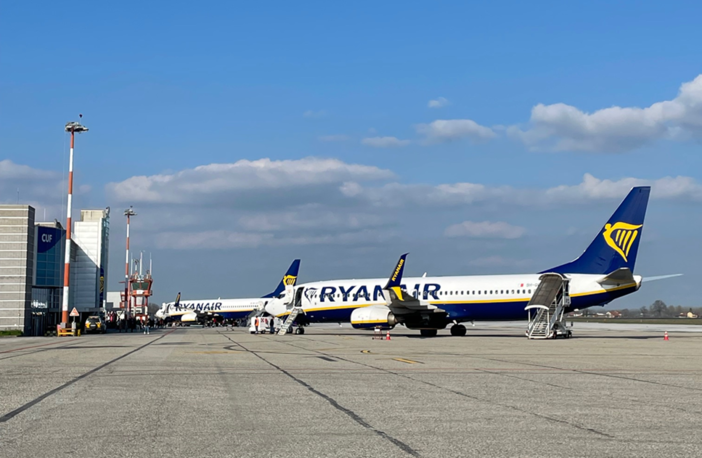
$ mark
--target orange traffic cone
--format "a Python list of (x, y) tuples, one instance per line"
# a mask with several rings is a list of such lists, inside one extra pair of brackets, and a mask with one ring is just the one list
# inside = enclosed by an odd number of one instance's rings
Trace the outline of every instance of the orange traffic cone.
[(390, 332), (388, 329), (386, 333), (386, 339), (384, 339), (388, 341), (391, 340), (390, 333)]
[(667, 341), (669, 340), (669, 337), (667, 331), (665, 331), (664, 336), (664, 340)]

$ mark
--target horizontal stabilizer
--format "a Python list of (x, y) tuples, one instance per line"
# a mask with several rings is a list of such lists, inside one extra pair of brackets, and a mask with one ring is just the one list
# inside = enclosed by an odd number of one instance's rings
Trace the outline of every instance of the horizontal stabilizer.
[(682, 274), (669, 274), (671, 275), (666, 275), (649, 277), (645, 277), (642, 279), (642, 283), (645, 282), (655, 281), (660, 280), (677, 277), (684, 275)]
[(616, 285), (636, 283), (633, 274), (629, 268), (624, 267), (618, 269), (599, 280), (597, 282), (603, 285)]

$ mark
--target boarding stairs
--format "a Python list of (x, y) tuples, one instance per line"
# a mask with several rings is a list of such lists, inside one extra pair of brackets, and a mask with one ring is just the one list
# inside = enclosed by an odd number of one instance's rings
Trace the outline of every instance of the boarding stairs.
[(555, 338), (561, 336), (567, 338), (571, 336), (571, 331), (567, 329), (564, 317), (565, 310), (570, 307), (571, 302), (569, 292), (569, 279), (559, 273), (545, 273), (540, 278), (540, 282), (526, 308), (529, 318), (526, 334), (529, 339), (540, 339)]
[(289, 314), (281, 327), (278, 332), (278, 335), (284, 335), (286, 334), (298, 315), (302, 311), (302, 307), (292, 307)]

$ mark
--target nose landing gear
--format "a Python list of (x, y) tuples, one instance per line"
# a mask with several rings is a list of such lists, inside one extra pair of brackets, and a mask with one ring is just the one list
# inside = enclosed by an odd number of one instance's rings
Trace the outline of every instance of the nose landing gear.
[(464, 325), (460, 324), (455, 324), (455, 325), (451, 327), (450, 331), (452, 336), (465, 336), (466, 334), (466, 328)]

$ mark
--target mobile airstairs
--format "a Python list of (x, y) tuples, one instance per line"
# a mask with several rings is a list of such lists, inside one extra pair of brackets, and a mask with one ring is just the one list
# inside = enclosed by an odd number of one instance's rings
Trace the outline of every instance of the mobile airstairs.
[[(284, 335), (288, 333), (290, 328), (293, 324), (298, 316), (302, 311), (301, 299), (302, 299), (303, 288), (301, 287), (297, 289), (297, 290), (289, 303), (286, 303), (286, 309), (289, 313), (283, 324), (279, 330), (277, 335)], [(304, 328), (300, 326), (296, 329), (296, 333), (300, 334), (304, 334)]]
[(544, 339), (562, 337), (568, 338), (572, 336), (571, 330), (567, 329), (564, 317), (565, 310), (570, 307), (571, 302), (569, 292), (569, 279), (559, 273), (546, 273), (540, 276), (540, 282), (526, 308), (529, 319), (526, 334), (529, 339)]

